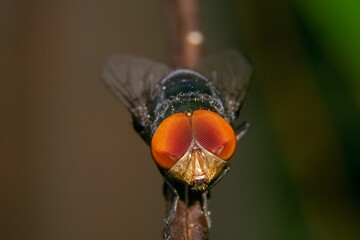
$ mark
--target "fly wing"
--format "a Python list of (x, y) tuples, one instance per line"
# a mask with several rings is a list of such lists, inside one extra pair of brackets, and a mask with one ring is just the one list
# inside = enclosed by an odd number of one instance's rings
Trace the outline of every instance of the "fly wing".
[(102, 76), (106, 84), (110, 89), (120, 100), (132, 115), (135, 129), (141, 134), (142, 129), (144, 129), (148, 123), (149, 119), (149, 114), (147, 106), (148, 102), (157, 91), (159, 81), (169, 72), (169, 68), (165, 65), (149, 60), (137, 57), (126, 55), (117, 55), (109, 58), (103, 68)]
[(218, 55), (207, 58), (202, 61), (197, 68), (198, 71), (206, 76), (220, 92), (223, 99), (226, 113), (228, 115), (230, 122), (234, 123), (239, 115), (240, 109), (245, 98), (252, 74), (252, 68), (248, 61), (242, 55), (235, 51), (226, 51)]

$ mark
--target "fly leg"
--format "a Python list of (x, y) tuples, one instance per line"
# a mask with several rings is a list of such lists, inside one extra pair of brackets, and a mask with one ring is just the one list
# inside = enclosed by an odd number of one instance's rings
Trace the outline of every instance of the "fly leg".
[(168, 192), (170, 189), (170, 193), (164, 194), (168, 195), (166, 196), (167, 200), (169, 195), (171, 195), (171, 204), (170, 209), (165, 220), (165, 226), (163, 232), (163, 239), (166, 240), (170, 239), (170, 237), (168, 234), (168, 232), (170, 225), (174, 218), (176, 213), (179, 197), (179, 195), (177, 191), (170, 181), (166, 178), (168, 177), (164, 177), (165, 182), (166, 186), (164, 186), (164, 193), (167, 190), (165, 188), (168, 187)]
[(208, 187), (202, 194), (202, 209), (206, 218), (208, 228), (210, 229), (211, 227), (211, 223), (210, 212), (208, 209), (208, 200), (209, 190), (217, 184), (230, 170), (230, 166), (226, 166), (224, 170), (222, 172)]
[(209, 184), (208, 189), (209, 190), (215, 186), (215, 185), (219, 183), (222, 178), (230, 171), (230, 167), (228, 166), (226, 166), (219, 176), (212, 182)]
[(241, 126), (239, 126), (235, 129), (236, 139), (238, 141), (245, 135), (250, 125), (248, 122), (244, 122), (239, 125)]
[(208, 194), (209, 194), (208, 190), (207, 190), (202, 193), (202, 209), (207, 222), (207, 226), (209, 230), (211, 228), (211, 224), (210, 211), (208, 209)]

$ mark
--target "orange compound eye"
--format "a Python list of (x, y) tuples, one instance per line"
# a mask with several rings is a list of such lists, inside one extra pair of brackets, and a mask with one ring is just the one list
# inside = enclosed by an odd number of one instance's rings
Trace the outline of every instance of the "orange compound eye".
[(215, 113), (210, 111), (204, 110), (198, 110), (193, 113), (192, 118), (192, 125), (194, 136), (201, 146), (210, 152), (222, 159), (225, 160), (229, 159), (234, 152), (236, 143), (235, 134), (232, 128), (222, 117)]
[(192, 141), (192, 133), (190, 119), (183, 113), (177, 113), (167, 118), (160, 124), (153, 137), (151, 143), (151, 152), (154, 159), (157, 164), (164, 169), (168, 169), (175, 165), (176, 162), (186, 153), (190, 146)]

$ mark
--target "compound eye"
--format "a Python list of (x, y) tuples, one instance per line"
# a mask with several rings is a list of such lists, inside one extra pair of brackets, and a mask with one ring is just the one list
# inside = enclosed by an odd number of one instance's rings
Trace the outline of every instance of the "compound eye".
[(198, 110), (193, 112), (192, 119), (192, 125), (193, 131), (195, 138), (201, 146), (221, 159), (226, 160), (230, 158), (234, 152), (236, 143), (235, 134), (231, 126), (226, 122), (224, 118), (213, 112), (205, 110)]
[(167, 118), (160, 124), (153, 137), (151, 143), (151, 151), (153, 158), (157, 164), (161, 167), (165, 169), (169, 169), (176, 164), (179, 159), (186, 153), (190, 146), (192, 141), (192, 133), (190, 119), (183, 113), (177, 113)]

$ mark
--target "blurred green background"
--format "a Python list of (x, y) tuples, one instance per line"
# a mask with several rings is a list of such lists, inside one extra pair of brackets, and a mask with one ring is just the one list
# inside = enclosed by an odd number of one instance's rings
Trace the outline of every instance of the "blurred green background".
[[(168, 50), (162, 1), (87, 0), (46, 1), (1, 0), (0, 6), (0, 239), (160, 239), (165, 208), (161, 190), (162, 179), (151, 159), (148, 148), (130, 127), (128, 113), (101, 82), (100, 69), (107, 56), (116, 53), (128, 53), (166, 62)], [(211, 207), (213, 225), (211, 239), (360, 239), (360, 162), (360, 4), (358, 0), (329, 1), (311, 0), (235, 0), (229, 1), (201, 0), (201, 21), (205, 35), (206, 53), (215, 53), (230, 48), (240, 48), (250, 59), (254, 67), (254, 77), (242, 114), (252, 124), (249, 132), (241, 141), (232, 162), (232, 171), (212, 192)]]

